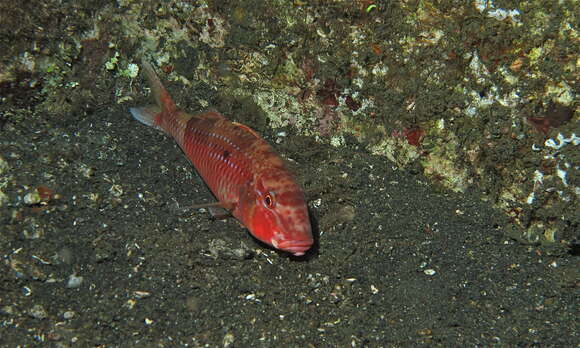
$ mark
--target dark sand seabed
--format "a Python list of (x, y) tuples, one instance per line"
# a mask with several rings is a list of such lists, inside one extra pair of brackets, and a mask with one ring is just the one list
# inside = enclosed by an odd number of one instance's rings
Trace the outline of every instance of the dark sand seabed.
[[(299, 177), (305, 187), (318, 237), (315, 249), (304, 258), (291, 258), (258, 244), (235, 220), (213, 221), (207, 213), (184, 214), (177, 208), (213, 199), (171, 138), (135, 122), (125, 109), (111, 105), (78, 122), (72, 116), (49, 126), (37, 119), (30, 122), (7, 122), (2, 133), (1, 151), (18, 185), (7, 194), (18, 202), (2, 209), (0, 249), (3, 259), (1, 276), (0, 341), (3, 347), (32, 346), (170, 347), (181, 346), (271, 347), (508, 346), (572, 347), (578, 345), (578, 257), (516, 243), (502, 235), (503, 218), (479, 200), (477, 192), (462, 195), (444, 194), (434, 191), (419, 174), (395, 169), (384, 158), (372, 156), (352, 142), (339, 150), (291, 134), (281, 138), (266, 132), (265, 136), (283, 155), (295, 161)], [(34, 204), (34, 186), (44, 182), (54, 182), (52, 197), (40, 196), (42, 204)]]

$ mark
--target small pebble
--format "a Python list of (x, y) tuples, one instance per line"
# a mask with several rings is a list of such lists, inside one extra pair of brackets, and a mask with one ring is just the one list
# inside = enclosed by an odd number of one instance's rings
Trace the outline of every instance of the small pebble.
[(37, 190), (35, 190), (33, 191), (28, 193), (24, 196), (23, 200), (25, 204), (30, 206), (38, 204), (41, 202), (41, 198), (40, 195)]
[(69, 276), (66, 287), (69, 288), (76, 288), (80, 287), (83, 281), (83, 277), (82, 276), (78, 276), (75, 274), (73, 274)]
[(235, 339), (235, 338), (234, 334), (228, 332), (225, 335), (222, 342), (224, 348), (227, 348), (233, 346)]
[(41, 305), (37, 304), (38, 305), (34, 305), (28, 312), (29, 315), (34, 318), (37, 319), (41, 320), (47, 318), (48, 316), (48, 314), (45, 308)]
[(424, 269), (424, 274), (431, 276), (436, 274), (436, 271), (432, 269), (426, 269), (425, 271)]
[(139, 299), (143, 299), (148, 297), (151, 296), (151, 293), (146, 291), (134, 291), (134, 294), (135, 298)]
[(32, 290), (27, 286), (25, 286), (22, 288), (22, 292), (24, 296), (30, 296), (32, 294)]
[(63, 319), (67, 320), (71, 319), (75, 316), (75, 312), (73, 311), (68, 311), (64, 312), (62, 316), (63, 318)]

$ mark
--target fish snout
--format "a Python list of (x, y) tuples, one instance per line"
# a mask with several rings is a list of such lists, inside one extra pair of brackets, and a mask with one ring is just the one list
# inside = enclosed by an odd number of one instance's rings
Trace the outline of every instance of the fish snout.
[(273, 246), (278, 249), (289, 252), (296, 256), (301, 256), (305, 254), (311, 247), (313, 243), (313, 240), (284, 240), (279, 242), (272, 240)]

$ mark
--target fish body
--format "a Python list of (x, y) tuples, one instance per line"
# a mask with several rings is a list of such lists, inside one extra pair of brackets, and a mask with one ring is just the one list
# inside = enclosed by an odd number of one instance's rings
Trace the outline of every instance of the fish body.
[(130, 109), (134, 118), (147, 125), (161, 129), (174, 138), (221, 205), (246, 226), (255, 238), (278, 249), (286, 251), (298, 256), (303, 255), (313, 244), (310, 221), (304, 193), (273, 148), (254, 131), (245, 125), (230, 121), (220, 113), (212, 111), (194, 115), (179, 110), (148, 62), (143, 62), (143, 68), (157, 105)]

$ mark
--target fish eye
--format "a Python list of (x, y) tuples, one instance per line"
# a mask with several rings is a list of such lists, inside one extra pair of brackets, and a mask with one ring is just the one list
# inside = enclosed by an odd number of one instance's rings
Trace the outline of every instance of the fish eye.
[(264, 195), (264, 203), (267, 208), (273, 208), (274, 204), (274, 198), (272, 194), (272, 193), (269, 192)]

